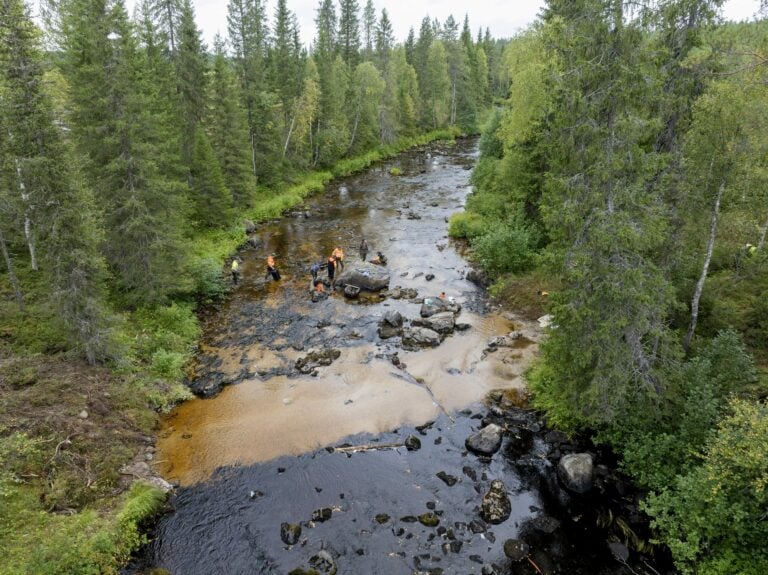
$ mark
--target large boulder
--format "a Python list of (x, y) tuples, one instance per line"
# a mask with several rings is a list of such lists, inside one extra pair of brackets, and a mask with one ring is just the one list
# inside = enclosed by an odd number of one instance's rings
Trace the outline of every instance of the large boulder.
[(576, 493), (585, 493), (590, 490), (592, 486), (593, 468), (593, 460), (592, 455), (585, 453), (578, 453), (576, 454), (569, 454), (562, 457), (558, 465), (557, 472), (559, 478), (566, 488)]
[(498, 451), (501, 445), (503, 433), (503, 429), (498, 425), (491, 423), (476, 433), (468, 437), (465, 442), (465, 446), (473, 452), (482, 455), (492, 455)]
[(441, 341), (440, 335), (436, 332), (430, 329), (421, 327), (411, 327), (403, 330), (402, 341), (404, 345), (415, 346), (430, 346), (434, 347), (439, 345)]
[(393, 310), (388, 310), (384, 315), (382, 319), (382, 324), (386, 323), (387, 324), (393, 327), (399, 328), (403, 326), (403, 318), (399, 311)]
[(505, 486), (501, 480), (493, 480), (489, 490), (483, 498), (481, 508), (481, 513), (484, 520), (489, 523), (494, 524), (499, 524), (507, 520), (511, 513), (511, 503)]
[(450, 303), (448, 300), (437, 297), (426, 297), (423, 301), (420, 311), (420, 316), (423, 318), (427, 318), (439, 313), (446, 312), (451, 312), (455, 314), (459, 313), (461, 309), (461, 305), (454, 303)]
[(385, 339), (402, 336), (403, 330), (403, 317), (399, 312), (392, 310), (388, 310), (385, 314), (380, 322), (378, 330), (379, 336), (380, 338)]
[(411, 325), (418, 327), (425, 327), (441, 334), (448, 334), (453, 332), (455, 328), (455, 317), (453, 312), (449, 311), (445, 311), (443, 312), (439, 312), (428, 317), (416, 319), (412, 320)]
[(380, 267), (363, 263), (346, 269), (335, 279), (335, 286), (342, 287), (349, 285), (356, 286), (365, 291), (379, 291), (388, 288), (390, 280), (390, 274), (384, 269)]

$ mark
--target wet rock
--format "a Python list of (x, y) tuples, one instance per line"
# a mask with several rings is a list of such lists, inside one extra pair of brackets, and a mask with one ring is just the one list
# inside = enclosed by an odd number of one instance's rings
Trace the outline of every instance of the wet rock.
[(455, 327), (455, 317), (453, 313), (449, 311), (444, 312), (439, 312), (426, 318), (419, 318), (412, 320), (411, 325), (418, 327), (424, 327), (441, 334), (448, 334), (452, 333)]
[(478, 520), (472, 520), (468, 526), (470, 531), (475, 534), (485, 533), (487, 529), (484, 523)]
[(410, 451), (415, 451), (421, 449), (421, 442), (418, 438), (413, 435), (409, 435), (406, 439), (404, 443), (407, 450)]
[(498, 572), (494, 565), (488, 564), (486, 564), (482, 566), (481, 575), (498, 575)]
[(302, 530), (300, 525), (292, 524), (286, 522), (282, 522), (280, 529), (280, 536), (282, 541), (287, 545), (294, 545), (298, 542), (301, 535)]
[(465, 446), (471, 451), (477, 454), (486, 455), (493, 455), (501, 446), (503, 431), (501, 427), (495, 424), (490, 424), (466, 439)]
[(426, 274), (425, 279), (427, 281), (432, 281), (435, 277), (435, 275), (430, 273), (428, 274)]
[(494, 524), (499, 524), (508, 519), (511, 513), (511, 503), (505, 486), (501, 480), (493, 480), (489, 490), (483, 498), (481, 508), (481, 513), (484, 520), (489, 523)]
[(530, 549), (528, 544), (521, 540), (517, 539), (509, 539), (504, 542), (503, 548), (506, 556), (513, 561), (517, 562), (523, 560), (528, 554)]
[(458, 331), (465, 331), (470, 330), (472, 326), (470, 324), (466, 323), (456, 323), (454, 328)]
[(436, 527), (440, 522), (440, 518), (436, 514), (432, 512), (421, 514), (418, 518), (419, 522), (423, 525), (429, 527)]
[(447, 542), (442, 545), (443, 552), (447, 554), (450, 552), (455, 553), (459, 553), (463, 545), (462, 541), (455, 540), (453, 541)]
[(462, 469), (463, 473), (469, 478), (473, 481), (477, 481), (477, 475), (476, 471), (472, 468), (468, 466), (464, 466)]
[(376, 522), (380, 524), (384, 524), (390, 520), (390, 516), (387, 514), (377, 514), (375, 517)]
[(311, 373), (317, 366), (328, 366), (341, 355), (340, 350), (332, 348), (322, 348), (324, 349), (311, 351), (307, 356), (297, 359), (295, 363), (295, 367), (300, 373), (307, 374)]
[(548, 314), (547, 314), (543, 316), (542, 316), (537, 319), (538, 324), (539, 323), (540, 327), (544, 328), (551, 327), (553, 319), (552, 315)]
[(253, 248), (259, 248), (261, 247), (261, 243), (260, 239), (254, 236), (252, 236), (247, 239), (246, 244), (247, 245)]
[(404, 288), (401, 290), (402, 296), (405, 299), (414, 299), (418, 297), (418, 292), (419, 291), (414, 288)]
[(437, 297), (425, 297), (420, 310), (420, 316), (423, 318), (428, 318), (438, 313), (450, 311), (455, 314), (459, 313), (461, 309), (460, 305), (455, 303), (451, 303), (447, 300)]
[(350, 299), (356, 299), (359, 295), (361, 290), (358, 286), (347, 284), (344, 288), (343, 292), (344, 296)]
[(466, 280), (471, 282), (481, 287), (486, 288), (491, 284), (490, 280), (487, 274), (483, 271), (472, 269), (465, 276)]
[(430, 346), (435, 347), (439, 345), (441, 341), (440, 335), (434, 331), (427, 328), (417, 327), (411, 327), (403, 330), (403, 344), (413, 346)]
[(444, 471), (440, 471), (435, 475), (440, 479), (448, 486), (453, 486), (458, 482), (458, 478), (454, 476), (448, 474)]
[(524, 530), (528, 531), (532, 530), (547, 534), (552, 534), (561, 526), (560, 521), (552, 517), (545, 515), (540, 515), (527, 522), (524, 526)]
[(388, 339), (402, 336), (403, 332), (403, 327), (394, 327), (388, 324), (381, 324), (378, 329), (378, 334), (381, 339)]
[(324, 550), (320, 550), (316, 555), (312, 556), (309, 560), (309, 565), (314, 571), (320, 575), (335, 575), (337, 572), (337, 566), (335, 561), (331, 554)]
[(332, 518), (332, 509), (325, 507), (327, 508), (321, 508), (313, 511), (312, 516), (312, 521), (317, 522), (324, 522)]
[(416, 212), (409, 212), (407, 215), (407, 219), (410, 220), (421, 220), (421, 216), (420, 215), (415, 213)]
[(334, 282), (336, 286), (341, 287), (352, 285), (366, 291), (380, 291), (388, 288), (390, 280), (390, 274), (379, 266), (368, 264), (361, 264), (347, 269), (338, 276)]
[(629, 552), (628, 548), (625, 544), (618, 541), (611, 541), (607, 543), (612, 554), (616, 560), (622, 563), (626, 562), (629, 556)]
[(396, 328), (399, 328), (403, 326), (403, 318), (401, 314), (397, 311), (393, 310), (388, 310), (384, 315), (382, 319), (382, 324), (386, 324)]
[(248, 219), (244, 220), (244, 227), (246, 234), (250, 234), (256, 231), (256, 226), (254, 222)]
[(414, 516), (405, 516), (400, 518), (400, 521), (406, 523), (416, 523), (418, 520), (418, 518)]
[(578, 453), (563, 456), (558, 464), (557, 473), (558, 477), (566, 488), (576, 493), (587, 493), (592, 487), (593, 465), (593, 459), (591, 454), (585, 453)]

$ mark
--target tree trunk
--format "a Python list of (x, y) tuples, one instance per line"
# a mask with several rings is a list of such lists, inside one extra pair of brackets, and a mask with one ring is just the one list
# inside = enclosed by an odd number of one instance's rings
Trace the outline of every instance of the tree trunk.
[(451, 125), (455, 125), (456, 121), (456, 84), (455, 79), (452, 86), (451, 116), (451, 122), (450, 120)]
[(9, 253), (1, 229), (0, 232), (0, 250), (2, 251), (14, 291), (15, 297), (20, 311), (24, 312), (24, 304), (17, 278), (14, 271), (12, 261)]
[(287, 135), (282, 156), (283, 160), (285, 158), (290, 142), (295, 123), (296, 116), (294, 115), (291, 120), (289, 130)]
[(38, 267), (32, 229), (32, 223), (28, 213), (29, 197), (22, 176), (22, 171), (18, 159), (15, 159), (15, 165), (17, 176), (19, 183), (19, 188), (22, 200), (25, 206), (25, 212), (24, 231), (30, 257), (30, 263), (32, 271), (38, 271)]
[(253, 176), (257, 176), (256, 158), (255, 135), (252, 129), (250, 131), (250, 136), (252, 156), (252, 166)]
[(756, 246), (757, 251), (760, 251), (765, 247), (766, 235), (768, 231), (768, 220), (766, 220), (760, 231), (760, 236), (757, 247)]
[(354, 144), (356, 136), (356, 132), (358, 127), (359, 122), (360, 114), (361, 103), (359, 101), (358, 104), (355, 117), (355, 121), (354, 125), (351, 139), (347, 151), (348, 155)]
[(683, 345), (686, 352), (689, 352), (691, 343), (695, 330), (697, 324), (700, 300), (713, 252), (715, 240), (717, 223), (722, 195), (723, 194), (725, 182), (722, 181), (718, 190), (716, 197), (711, 220), (709, 237), (706, 254), (702, 271), (696, 286), (691, 306), (691, 321), (689, 329), (684, 339)]

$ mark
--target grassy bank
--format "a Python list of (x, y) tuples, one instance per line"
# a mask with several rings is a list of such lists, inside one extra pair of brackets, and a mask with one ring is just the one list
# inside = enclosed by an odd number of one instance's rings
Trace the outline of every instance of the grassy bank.
[(112, 329), (123, 351), (110, 367), (89, 367), (69, 348), (64, 327), (46, 302), (42, 275), (20, 265), (16, 271), (25, 289), (26, 308), (23, 313), (14, 304), (11, 287), (4, 277), (0, 285), (0, 503), (0, 537), (5, 551), (0, 556), (0, 575), (114, 574), (144, 539), (143, 528), (161, 509), (164, 501), (162, 492), (118, 471), (134, 458), (142, 461), (153, 456), (153, 434), (160, 414), (190, 395), (183, 383), (185, 366), (194, 352), (201, 332), (195, 312), (199, 302), (213, 301), (226, 294), (224, 263), (244, 241), (242, 222), (247, 218), (257, 223), (280, 217), (285, 211), (302, 203), (309, 195), (322, 191), (333, 178), (353, 174), (407, 149), (441, 139), (454, 139), (455, 132), (440, 131), (409, 139), (339, 163), (330, 170), (303, 174), (292, 183), (263, 191), (258, 205), (243, 214), (226, 230), (195, 232), (189, 239), (189, 272), (173, 301), (164, 306), (126, 310), (118, 294), (113, 294), (113, 308), (125, 310), (116, 316)]

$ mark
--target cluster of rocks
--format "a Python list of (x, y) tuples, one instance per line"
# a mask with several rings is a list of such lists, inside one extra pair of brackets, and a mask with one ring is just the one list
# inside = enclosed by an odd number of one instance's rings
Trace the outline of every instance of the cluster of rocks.
[(469, 324), (457, 323), (455, 318), (461, 311), (461, 305), (436, 297), (429, 297), (423, 299), (419, 318), (415, 318), (409, 321), (409, 325), (405, 325), (405, 319), (398, 311), (388, 311), (380, 321), (378, 333), (380, 338), (385, 339), (400, 337), (403, 345), (407, 347), (434, 347), (439, 345), (446, 336), (457, 330), (464, 330), (470, 328)]
[(341, 354), (340, 350), (333, 348), (321, 348), (323, 349), (310, 351), (307, 355), (296, 360), (295, 365), (296, 370), (303, 374), (317, 375), (316, 367), (331, 365), (333, 361), (339, 358)]

